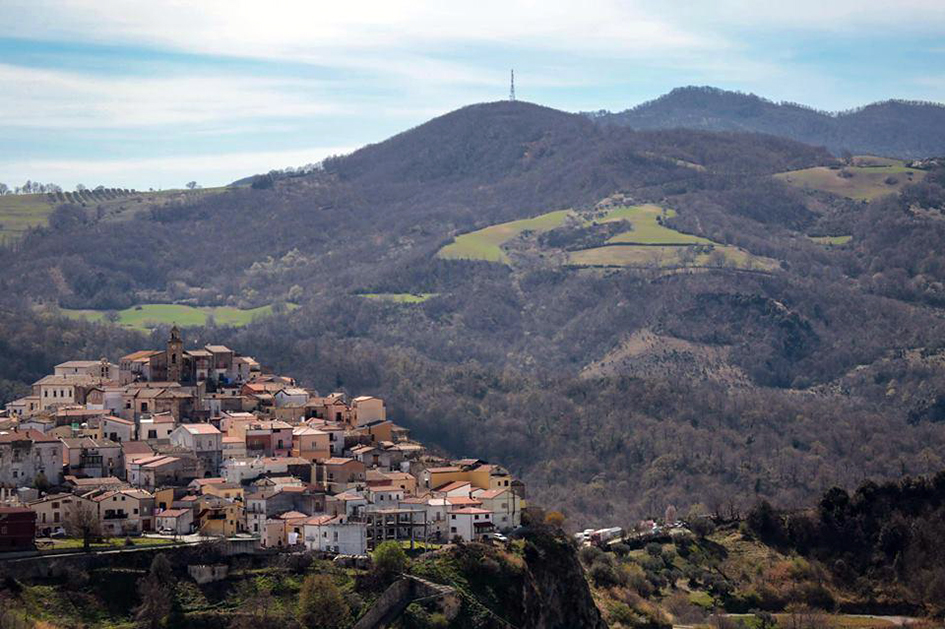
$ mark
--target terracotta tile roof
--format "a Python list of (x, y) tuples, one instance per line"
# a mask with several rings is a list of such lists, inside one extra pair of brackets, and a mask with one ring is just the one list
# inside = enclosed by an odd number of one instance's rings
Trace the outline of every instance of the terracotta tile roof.
[(35, 442), (58, 442), (59, 440), (53, 437), (48, 437), (42, 433), (32, 429), (27, 430), (17, 430), (8, 432), (0, 433), (0, 443), (9, 443), (28, 440)]
[(221, 484), (226, 482), (225, 478), (219, 477), (212, 477), (210, 478), (199, 478), (195, 479), (190, 483), (200, 487), (205, 485), (214, 484)]
[(479, 508), (471, 507), (464, 507), (466, 508), (455, 509), (450, 512), (452, 514), (491, 514), (492, 512), (488, 510)]
[(448, 492), (463, 488), (463, 487), (467, 486), (471, 487), (471, 483), (468, 481), (452, 481), (437, 488), (433, 491), (444, 492)]
[(119, 360), (124, 361), (136, 361), (151, 357), (162, 352), (155, 350), (140, 350), (124, 356)]
[(152, 448), (146, 443), (142, 441), (129, 441), (122, 443), (122, 449), (125, 455), (144, 454), (149, 454), (153, 453)]
[(482, 490), (484, 489), (473, 490), (473, 496), (477, 498), (486, 499), (492, 499), (504, 493), (509, 491), (508, 488), (497, 488), (499, 489)]
[(308, 518), (309, 516), (305, 514), (295, 511), (290, 511), (281, 514), (277, 516), (277, 519), (283, 520), (300, 519)]
[(447, 497), (446, 500), (448, 502), (452, 505), (465, 506), (480, 505), (483, 503), (479, 500), (474, 498), (459, 496), (455, 497)]
[(377, 486), (369, 487), (369, 491), (377, 493), (382, 492), (399, 491), (403, 491), (403, 489), (399, 487), (391, 485), (385, 485), (383, 486)]
[(129, 420), (114, 416), (110, 415), (106, 415), (101, 419), (104, 421), (109, 421), (109, 422), (122, 424), (130, 426), (134, 426), (134, 422)]
[[(142, 466), (150, 469), (154, 469), (175, 463), (181, 459), (169, 456), (161, 456), (147, 462), (142, 465)], [(138, 462), (140, 465), (141, 463), (139, 460)]]
[(350, 463), (361, 463), (352, 458), (338, 457), (332, 457), (327, 459), (322, 462), (323, 465), (331, 465), (335, 466), (340, 465), (344, 465)]
[(426, 472), (433, 473), (442, 473), (459, 472), (463, 471), (458, 467), (454, 466), (447, 466), (443, 467), (433, 467), (427, 468)]

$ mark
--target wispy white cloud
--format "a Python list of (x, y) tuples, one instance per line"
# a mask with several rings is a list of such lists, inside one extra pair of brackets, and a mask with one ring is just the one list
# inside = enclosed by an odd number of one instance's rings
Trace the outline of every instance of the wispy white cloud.
[(338, 112), (339, 104), (328, 101), (329, 91), (315, 82), (308, 82), (248, 77), (235, 81), (231, 78), (216, 76), (134, 77), (102, 77), (58, 70), (44, 70), (0, 64), (0, 84), (4, 84), (4, 96), (0, 101), (0, 120), (4, 126), (27, 126), (72, 128), (133, 127), (204, 123), (223, 120), (314, 115)]
[(143, 3), (132, 0), (6, 0), (0, 10), (0, 33), (25, 37), (156, 45), (182, 51), (241, 56), (290, 59), (321, 63), (325, 61), (360, 63), (359, 52), (404, 49), (416, 50), (444, 46), (457, 48), (471, 44), (510, 45), (549, 50), (596, 51), (618, 56), (628, 53), (658, 54), (675, 49), (717, 48), (725, 43), (704, 29), (684, 29), (637, 2), (607, 0), (591, 3), (574, 0), (480, 0), (474, 3), (443, 2), (435, 0), (401, 1), (363, 0), (341, 3), (313, 2), (306, 0), (273, 0), (262, 6), (256, 0), (202, 0), (196, 3), (168, 0)]

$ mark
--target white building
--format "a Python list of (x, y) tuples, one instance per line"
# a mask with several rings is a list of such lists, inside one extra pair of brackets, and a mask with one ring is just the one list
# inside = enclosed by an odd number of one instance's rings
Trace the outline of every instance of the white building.
[(185, 535), (190, 533), (193, 528), (193, 509), (180, 508), (182, 509), (167, 509), (156, 514), (155, 517), (155, 528), (162, 532), (169, 531), (179, 535)]
[(63, 444), (57, 439), (32, 430), (22, 431), (15, 430), (8, 432), (0, 432), (0, 485), (6, 485), (15, 487), (32, 486), (37, 476), (42, 473), (50, 484), (59, 484), (63, 467)]
[(426, 511), (427, 535), (430, 540), (448, 541), (451, 537), (448, 533), (448, 512), (451, 506), (446, 498), (430, 497), (421, 497), (417, 498), (406, 498), (400, 502), (399, 507)]
[(134, 440), (135, 434), (135, 426), (133, 421), (123, 419), (118, 417), (110, 416), (104, 416), (100, 419), (99, 434), (99, 439), (107, 439), (117, 443), (128, 442)]
[(304, 521), (304, 543), (307, 549), (346, 555), (363, 555), (367, 553), (366, 524), (362, 521), (351, 521), (345, 516), (320, 515), (311, 517)]
[(492, 518), (493, 513), (485, 509), (474, 507), (459, 508), (448, 513), (449, 521), (449, 538), (459, 537), (465, 541), (480, 541), (494, 530)]
[(186, 448), (193, 452), (201, 462), (204, 471), (214, 476), (218, 474), (222, 458), (222, 434), (214, 425), (207, 423), (194, 423), (192, 424), (180, 424), (170, 435), (170, 441), (174, 445)]
[(508, 531), (521, 525), (521, 516), (523, 505), (520, 497), (509, 489), (504, 488), (487, 490), (481, 489), (473, 489), (472, 497), (482, 502), (482, 508), (493, 511), (493, 522), (496, 528), (501, 531)]
[(302, 407), (308, 402), (309, 394), (305, 389), (292, 387), (288, 387), (275, 393), (274, 397), (274, 401), (277, 407)]

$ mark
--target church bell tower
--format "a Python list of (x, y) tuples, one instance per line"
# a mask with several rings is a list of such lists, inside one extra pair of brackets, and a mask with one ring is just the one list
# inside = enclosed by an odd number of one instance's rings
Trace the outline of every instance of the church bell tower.
[(183, 343), (179, 329), (175, 324), (170, 331), (170, 337), (167, 343), (166, 355), (167, 373), (167, 380), (173, 382), (180, 382), (183, 371)]

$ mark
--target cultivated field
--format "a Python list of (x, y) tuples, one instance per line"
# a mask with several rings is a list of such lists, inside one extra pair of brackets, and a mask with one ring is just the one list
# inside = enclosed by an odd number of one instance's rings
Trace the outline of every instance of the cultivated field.
[(852, 235), (839, 235), (835, 236), (809, 236), (810, 240), (819, 244), (837, 246), (847, 244), (852, 239)]
[(421, 303), (429, 299), (438, 295), (438, 293), (422, 293), (418, 294), (406, 293), (365, 293), (359, 295), (365, 298), (372, 300), (404, 304), (412, 304)]
[(48, 199), (46, 194), (37, 194), (15, 195), (11, 194), (0, 196), (0, 243), (11, 241), (19, 238), (28, 228), (46, 225), (49, 215), (55, 207)]
[(663, 222), (675, 216), (675, 211), (650, 204), (632, 206), (620, 206), (601, 211), (579, 213), (569, 210), (556, 211), (533, 218), (499, 224), (459, 236), (450, 244), (440, 250), (437, 255), (444, 258), (484, 260), (509, 264), (511, 260), (501, 246), (527, 231), (540, 232), (549, 231), (563, 225), (568, 218), (586, 226), (596, 223), (624, 222), (630, 228), (609, 238), (604, 246), (563, 253), (566, 263), (576, 266), (619, 266), (660, 268), (729, 266), (746, 269), (771, 270), (779, 266), (776, 260), (753, 255), (737, 247), (719, 244), (699, 236), (683, 233), (664, 225)]
[(621, 233), (609, 239), (608, 243), (617, 244), (621, 243), (651, 245), (691, 245), (702, 244), (711, 245), (713, 241), (697, 236), (683, 233), (663, 225), (661, 221), (675, 217), (677, 213), (671, 209), (666, 209), (648, 203), (648, 205), (618, 207), (609, 211), (599, 222), (628, 221), (632, 226), (632, 231)]
[(778, 267), (778, 262), (770, 258), (755, 256), (746, 251), (736, 247), (724, 245), (696, 246), (610, 245), (573, 252), (568, 256), (569, 264), (583, 266), (616, 266), (662, 268), (691, 267), (723, 267), (769, 271)]
[(535, 217), (491, 226), (456, 237), (454, 242), (442, 248), (437, 254), (440, 258), (482, 260), (508, 264), (509, 259), (500, 246), (526, 231), (542, 232), (551, 230), (562, 225), (566, 217), (574, 213), (569, 210), (560, 210)]
[(50, 215), (58, 206), (68, 203), (84, 208), (91, 218), (108, 222), (125, 220), (153, 206), (184, 202), (203, 195), (221, 193), (225, 187), (191, 190), (174, 190), (154, 192), (142, 192), (113, 189), (94, 191), (8, 195), (0, 195), (0, 244), (19, 239), (28, 228), (46, 226)]
[(719, 244), (705, 238), (681, 232), (664, 225), (663, 221), (676, 216), (676, 211), (649, 204), (647, 205), (617, 207), (607, 212), (598, 222), (628, 221), (633, 230), (619, 233), (609, 239), (605, 246), (571, 252), (568, 256), (568, 264), (583, 266), (622, 266), (659, 268), (728, 266), (746, 269), (771, 270), (779, 266), (776, 260), (759, 256), (753, 256), (745, 250), (732, 246)]
[[(206, 324), (209, 316), (213, 317), (214, 322), (218, 325), (229, 326), (242, 326), (251, 322), (256, 318), (272, 315), (272, 306), (264, 306), (251, 309), (241, 309), (227, 306), (211, 307), (198, 307), (175, 304), (145, 304), (116, 312), (117, 316), (116, 324), (132, 329), (148, 331), (160, 325), (176, 324), (182, 326), (201, 326)], [(62, 314), (72, 318), (94, 321), (108, 321), (108, 311), (73, 309), (61, 309)], [(290, 310), (296, 308), (296, 304), (286, 304)]]
[(854, 158), (854, 166), (846, 166), (839, 169), (833, 169), (826, 167), (817, 167), (777, 174), (775, 177), (800, 188), (827, 192), (857, 200), (870, 200), (888, 194), (897, 192), (905, 185), (920, 181), (925, 175), (925, 171), (907, 167), (903, 161), (865, 156)]

